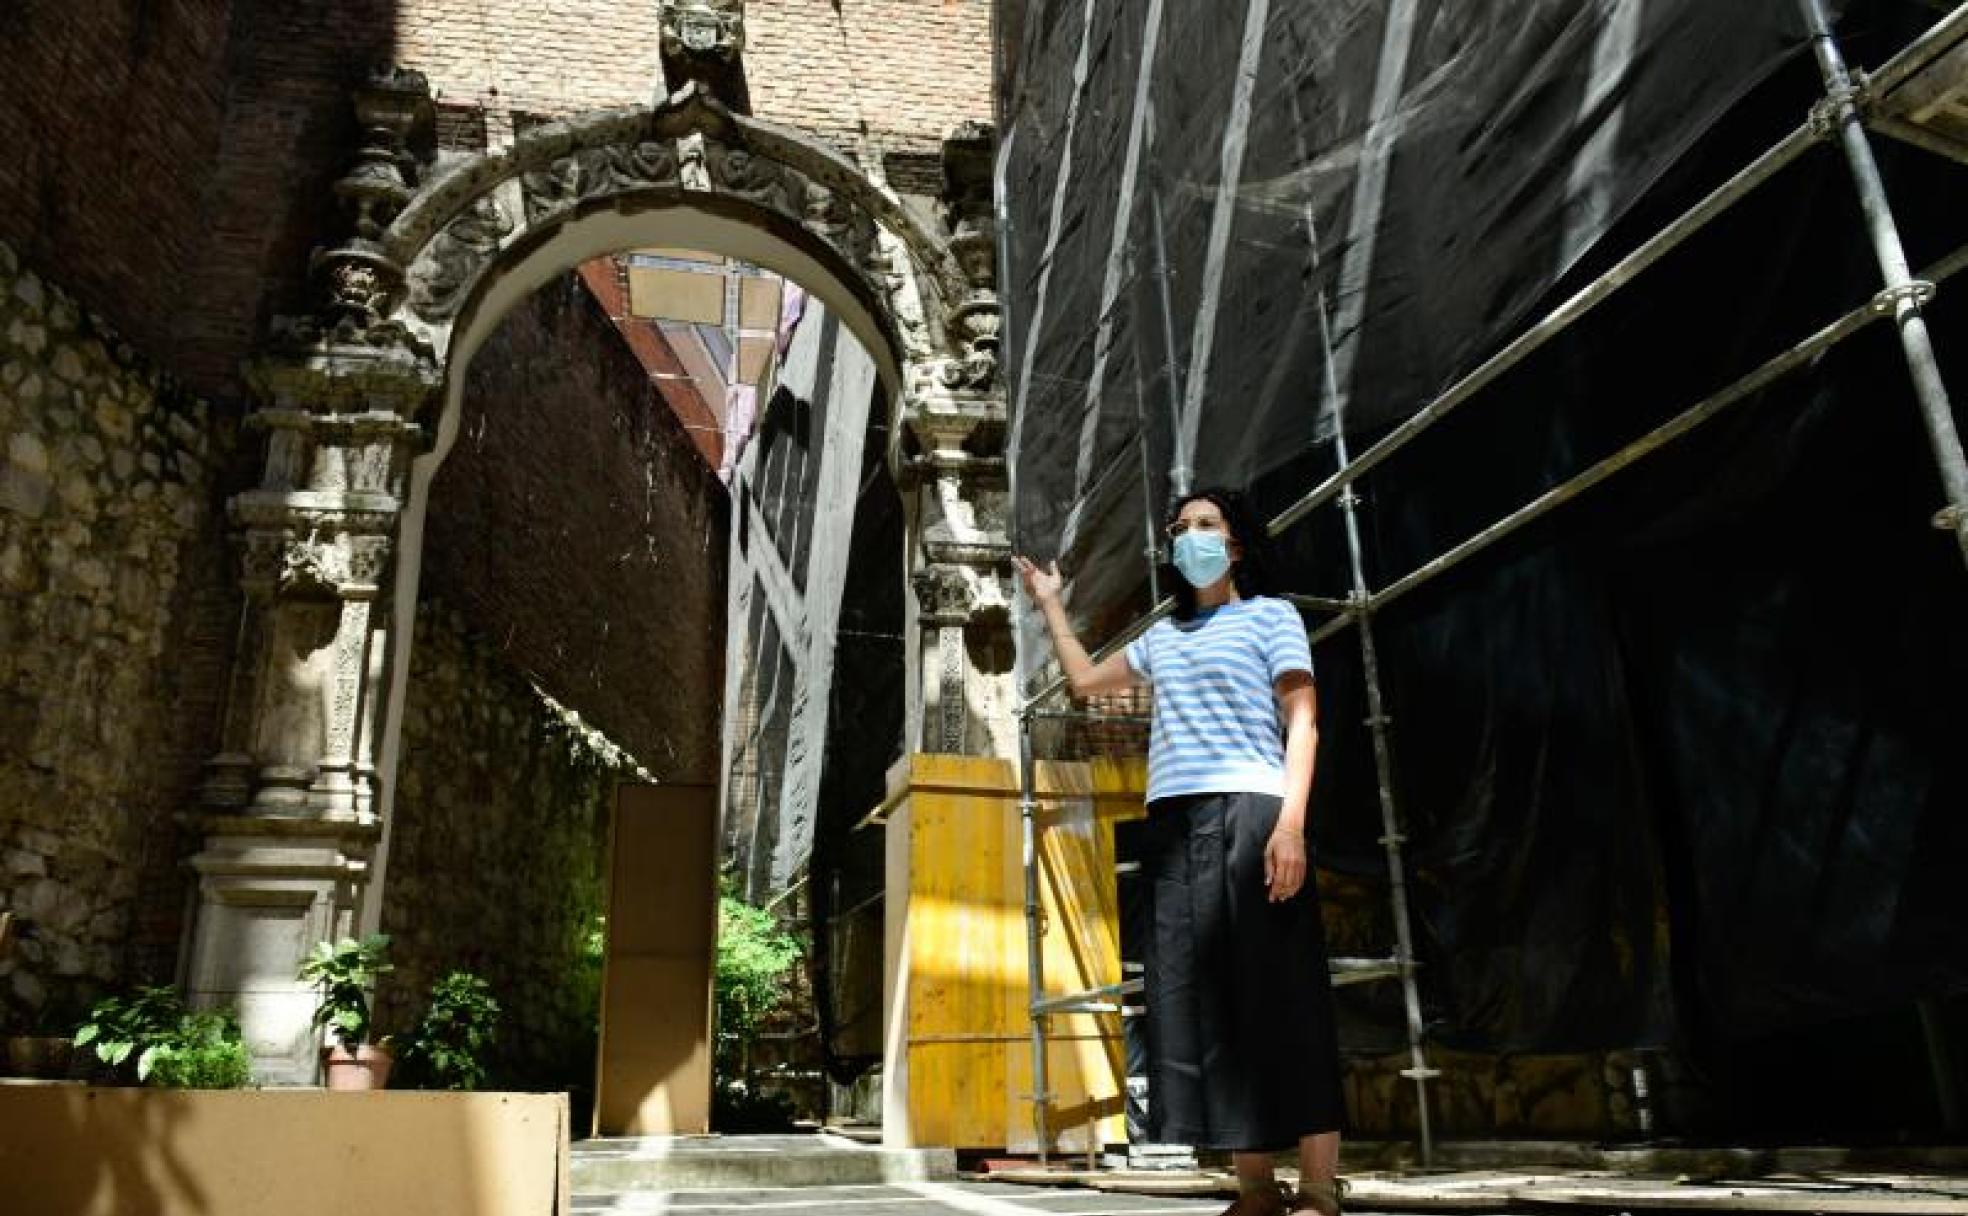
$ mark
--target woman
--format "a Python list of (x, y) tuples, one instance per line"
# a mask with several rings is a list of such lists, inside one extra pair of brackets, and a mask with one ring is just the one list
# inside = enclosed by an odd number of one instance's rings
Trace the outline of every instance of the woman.
[[(1265, 592), (1261, 531), (1236, 493), (1205, 489), (1180, 501), (1166, 528), (1172, 542), (1175, 612), (1120, 653), (1095, 665), (1075, 635), (1061, 605), (1058, 567), (1015, 559), (1028, 594), (1041, 610), (1072, 692), (1082, 698), (1151, 683), (1154, 697), (1144, 871), (1151, 879), (1154, 930), (1146, 955), (1145, 985), (1151, 1052), (1148, 1104), (1161, 1140), (1232, 1152), (1241, 1194), (1225, 1216), (1263, 1216), (1304, 1209), (1337, 1216), (1343, 1191), (1335, 1178), (1342, 1104), (1323, 932), (1304, 845), (1305, 819), (1317, 747), (1316, 699), (1307, 634), (1295, 608)], [(1273, 1155), (1296, 1145), (1302, 1180), (1294, 1197), (1273, 1176)]]

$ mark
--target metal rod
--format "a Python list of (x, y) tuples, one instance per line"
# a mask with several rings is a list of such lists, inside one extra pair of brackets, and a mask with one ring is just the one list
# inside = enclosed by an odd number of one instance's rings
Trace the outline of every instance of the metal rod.
[[(1383, 589), (1371, 598), (1369, 609), (1376, 611), (1571, 499), (1617, 472), (1684, 435), (1722, 409), (1736, 403), (1787, 372), (1797, 369), (1830, 347), (1885, 316), (1871, 303), (1853, 310), (1735, 382), (1503, 518)], [(1939, 286), (1968, 268), (1968, 245), (1964, 245), (1920, 273), (1923, 279)], [(1333, 618), (1311, 636), (1316, 645), (1356, 622), (1355, 614)]]
[(1351, 601), (1343, 599), (1295, 593), (1285, 593), (1280, 597), (1298, 607), (1330, 613), (1344, 613), (1351, 612), (1354, 606)]
[[(1847, 68), (1821, 0), (1797, 0), (1808, 27), (1836, 123), (1837, 135), (1853, 178), (1885, 289), (1882, 298), (1891, 302), (1904, 355), (1947, 499), (1942, 515), (1968, 564), (1968, 463), (1921, 307), (1925, 298), (1910, 271), (1900, 233), (1858, 109), (1859, 92)], [(1947, 21), (1961, 16), (1959, 8)]]
[(1342, 489), (1385, 460), (1483, 388), (1487, 387), (1589, 312), (1808, 150), (1817, 139), (1808, 123), (1794, 131), (1627, 256), (1550, 313), (1351, 462), (1342, 459), (1340, 469), (1274, 518), (1267, 527), (1275, 536), (1339, 493)]
[(1918, 125), (1899, 118), (1876, 114), (1865, 117), (1865, 125), (1873, 131), (1962, 164), (1968, 164), (1968, 145), (1944, 137)]
[(1309, 643), (1315, 647), (1354, 624), (1356, 614), (1350, 613), (1332, 618), (1309, 635)]
[[(1399, 815), (1394, 792), (1391, 753), (1390, 722), (1386, 711), (1370, 609), (1350, 617), (1358, 625), (1382, 828), (1382, 837), (1396, 939), (1396, 958), (1399, 962), (1411, 1067), (1403, 1073), (1415, 1082), (1421, 1161), (1424, 1169), (1433, 1163), (1433, 1137), (1426, 1081), (1434, 1074), (1427, 1064), (1424, 1042), (1426, 1032), (1413, 965), (1416, 956), (1409, 910)], [(1363, 602), (1369, 597), (1356, 495), (1349, 493), (1340, 499), (1355, 595)], [(1340, 461), (1347, 460), (1343, 426), (1334, 434)]]
[[(1124, 648), (1174, 609), (1174, 599), (1164, 597), (1149, 612), (1132, 623), (1090, 655), (1090, 661), (1096, 665)], [(1068, 681), (1063, 674), (1054, 678), (1027, 699), (1017, 712), (1021, 716), (1032, 714), (1035, 707), (1066, 689)]]
[[(1165, 220), (1160, 188), (1161, 178), (1158, 159), (1151, 155), (1149, 193), (1152, 227), (1152, 241), (1165, 351), (1167, 357), (1166, 372), (1171, 433), (1180, 434), (1182, 401), (1185, 392), (1186, 368), (1178, 366), (1169, 265), (1166, 251)], [(1172, 470), (1172, 493), (1185, 495), (1190, 488), (1186, 471)], [(1159, 137), (1152, 112), (1148, 118), (1150, 142)]]
[(1142, 725), (1152, 724), (1152, 717), (1147, 715), (1115, 713), (1076, 709), (1033, 709), (1028, 711), (1027, 716), (1034, 719)]
[[(1686, 434), (1729, 407), (1748, 398), (1869, 325), (1885, 319), (1885, 314), (1871, 303), (1851, 311), (1807, 337), (1738, 380), (1487, 527), (1372, 596), (1371, 608), (1376, 611), (1608, 478)], [(1938, 283), (1968, 265), (1967, 244), (1933, 269)]]
[(1968, 2), (1957, 6), (1868, 77), (1868, 89), (1877, 96), (1884, 96), (1945, 53), (1956, 43), (1968, 38)]
[[(1370, 616), (1371, 603), (1364, 562), (1364, 544), (1358, 517), (1359, 497), (1349, 488), (1339, 499), (1344, 525), (1352, 589), (1346, 612), (1327, 626), (1352, 619), (1359, 625), (1382, 830), (1381, 836), (1389, 882), (1388, 896), (1396, 932), (1395, 958), (1402, 989), (1411, 1066), (1403, 1072), (1415, 1085), (1421, 1163), (1425, 1169), (1433, 1162), (1433, 1133), (1426, 1081), (1438, 1074), (1428, 1067), (1424, 1044), (1425, 1032), (1414, 965), (1415, 957), (1396, 800), (1394, 792), (1388, 719), (1385, 710)], [(1335, 459), (1343, 470), (1350, 461), (1344, 414), (1345, 406), (1336, 369), (1330, 319), (1322, 286), (1316, 312), (1323, 357), (1323, 397), (1333, 425)], [(1313, 281), (1320, 281), (1319, 251), (1315, 215), (1308, 205), (1304, 218)]]
[(1033, 1000), (1031, 1007), (1033, 1015), (1073, 1011), (1090, 1003), (1111, 1002), (1125, 996), (1141, 994), (1144, 990), (1144, 980), (1134, 979), (1061, 996)]
[[(1044, 989), (1038, 865), (1037, 811), (1031, 718), (1020, 720), (1019, 761), (1021, 831), (1024, 886), (1024, 906), (1029, 990), (1034, 1007), (1042, 1000)], [(1050, 1092), (1045, 1017), (1035, 1012), (1030, 1021), (1034, 1123), (1041, 1165), (1048, 1163), (1050, 1148), (1049, 1117)]]

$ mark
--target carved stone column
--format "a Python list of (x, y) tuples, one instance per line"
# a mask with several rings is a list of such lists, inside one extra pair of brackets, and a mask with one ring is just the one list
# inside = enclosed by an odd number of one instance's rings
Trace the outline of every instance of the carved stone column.
[(421, 418), (440, 381), (435, 355), (404, 328), (383, 320), (403, 292), (403, 271), (378, 253), (373, 241), (408, 197), (406, 140), (430, 105), (420, 77), (397, 75), (377, 81), (356, 97), (367, 143), (336, 190), (351, 212), (353, 238), (314, 259), (327, 299), (319, 316), (278, 321), (267, 353), (246, 369), (260, 405), (248, 422), (266, 436), (261, 483), (231, 501), (245, 599), (220, 752), (210, 763), (198, 819), (206, 838), (192, 863), (200, 878), (198, 907), (191, 927), (187, 988), (198, 1004), (236, 1004), (262, 1081), (305, 1085), (316, 1078), (320, 1036), (310, 1028), (311, 998), (294, 978), (300, 960), (314, 943), (348, 932), (379, 830), (374, 756), (388, 618), (376, 605), (387, 594), (410, 461), (425, 441)]
[(917, 359), (908, 369), (904, 487), (914, 494), (913, 583), (918, 597), (923, 750), (984, 755), (1013, 755), (1015, 694), (1011, 649), (1007, 479), (1003, 451), (1007, 414), (998, 361), (1000, 309), (995, 290), (995, 236), (991, 221), (989, 175), (991, 132), (986, 126), (963, 127), (945, 142), (946, 220), (969, 290), (949, 316), (948, 353)]

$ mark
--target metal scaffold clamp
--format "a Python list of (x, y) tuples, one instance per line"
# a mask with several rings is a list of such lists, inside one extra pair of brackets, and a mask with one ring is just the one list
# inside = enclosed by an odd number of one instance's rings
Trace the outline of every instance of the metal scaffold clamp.
[(1903, 315), (1905, 311), (1923, 308), (1933, 300), (1937, 293), (1937, 287), (1933, 282), (1925, 280), (1913, 280), (1906, 283), (1883, 289), (1874, 296), (1871, 303), (1875, 312), (1882, 314)]
[(1808, 125), (1813, 134), (1821, 139), (1831, 139), (1839, 133), (1849, 107), (1855, 121), (1872, 100), (1865, 72), (1855, 70), (1846, 72), (1844, 81), (1829, 89), (1826, 95), (1812, 105), (1809, 112)]

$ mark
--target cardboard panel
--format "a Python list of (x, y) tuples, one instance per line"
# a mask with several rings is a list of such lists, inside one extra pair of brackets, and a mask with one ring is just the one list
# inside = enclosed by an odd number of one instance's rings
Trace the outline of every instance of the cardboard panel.
[(622, 786), (611, 832), (608, 938), (604, 970), (596, 1130), (605, 1135), (701, 1134), (709, 1130), (711, 1074), (711, 1001), (716, 924), (716, 790), (708, 785)]
[(191, 1091), (0, 1085), (0, 1211), (12, 1216), (345, 1216), (349, 1213), (417, 1212), (422, 1216), (544, 1216), (569, 1212), (566, 1095), (482, 1093), (331, 1093), (315, 1090)]

